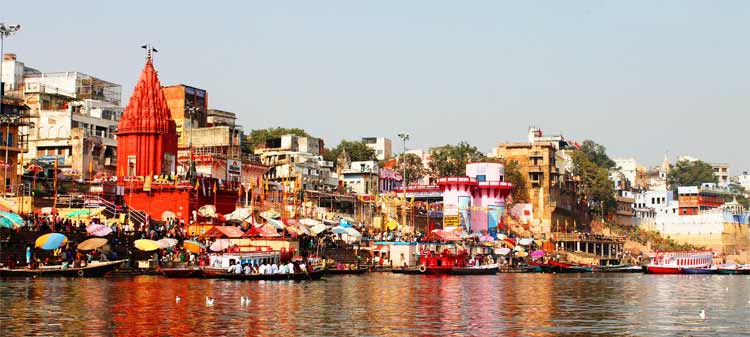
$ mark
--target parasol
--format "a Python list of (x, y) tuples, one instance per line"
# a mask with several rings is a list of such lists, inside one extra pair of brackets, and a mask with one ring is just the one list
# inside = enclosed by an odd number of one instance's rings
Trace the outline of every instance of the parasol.
[(91, 250), (99, 248), (105, 245), (108, 241), (107, 239), (101, 238), (90, 238), (78, 244), (77, 247), (80, 250)]
[(159, 244), (155, 241), (146, 239), (139, 239), (134, 242), (134, 247), (142, 251), (153, 251), (161, 248)]
[(520, 251), (514, 254), (516, 255), (514, 256), (519, 257), (524, 257), (528, 256), (528, 253), (523, 251)]
[(504, 248), (499, 248), (495, 250), (497, 254), (502, 255), (508, 255), (506, 254), (510, 253), (511, 249), (506, 247), (502, 247)]
[(226, 239), (218, 239), (210, 246), (210, 250), (216, 252), (221, 251), (227, 249), (232, 246), (232, 242), (230, 240)]
[(178, 240), (171, 238), (163, 238), (161, 239), (156, 241), (158, 245), (159, 245), (161, 249), (167, 249), (175, 246), (178, 242)]
[(68, 239), (65, 235), (58, 233), (51, 233), (40, 236), (36, 239), (35, 244), (35, 248), (40, 248), (44, 250), (53, 250), (59, 248), (67, 243)]
[(11, 222), (12, 223), (18, 226), (22, 226), (24, 222), (22, 217), (20, 215), (10, 212), (0, 211), (0, 218), (4, 218)]
[(313, 235), (317, 235), (321, 233), (327, 229), (327, 228), (324, 224), (320, 223), (318, 223), (310, 228), (311, 233), (313, 233)]
[(86, 227), (86, 229), (87, 233), (98, 237), (102, 237), (108, 235), (112, 232), (111, 228), (102, 224), (92, 224)]
[(268, 223), (269, 224), (277, 229), (283, 229), (285, 228), (284, 223), (279, 220), (277, 220), (272, 218), (268, 218), (266, 219)]
[(518, 241), (518, 243), (519, 245), (526, 246), (531, 244), (532, 240), (531, 238), (523, 238)]
[(187, 250), (193, 253), (199, 253), (207, 248), (204, 245), (197, 241), (191, 240), (185, 240), (183, 243), (183, 247)]
[(349, 227), (344, 229), (345, 233), (346, 234), (354, 237), (359, 238), (363, 235), (362, 234), (353, 228)]
[(531, 257), (536, 258), (541, 257), (545, 255), (545, 252), (542, 250), (538, 250), (533, 252), (530, 254)]

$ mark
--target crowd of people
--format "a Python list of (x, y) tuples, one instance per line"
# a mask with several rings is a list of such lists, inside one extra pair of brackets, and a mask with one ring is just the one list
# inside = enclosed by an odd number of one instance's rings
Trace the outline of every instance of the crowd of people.
[(239, 260), (227, 269), (227, 273), (251, 275), (262, 275), (285, 274), (294, 274), (308, 271), (306, 264), (303, 262), (290, 261), (286, 263), (263, 261), (259, 264), (255, 264), (254, 262), (242, 264)]

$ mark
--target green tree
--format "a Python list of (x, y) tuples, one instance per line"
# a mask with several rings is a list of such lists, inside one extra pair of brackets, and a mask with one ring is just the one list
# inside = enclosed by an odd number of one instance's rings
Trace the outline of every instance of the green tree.
[(345, 150), (351, 161), (363, 161), (376, 160), (376, 154), (374, 150), (361, 141), (352, 141), (342, 140), (334, 149), (325, 149), (323, 156), (326, 161), (336, 162), (340, 153)]
[(572, 151), (571, 156), (573, 165), (572, 172), (578, 181), (578, 188), (579, 198), (586, 203), (591, 210), (595, 210), (605, 215), (616, 207), (616, 202), (614, 196), (614, 184), (610, 178), (608, 168), (598, 165), (589, 158), (590, 153), (579, 150)]
[(439, 177), (456, 176), (465, 176), (465, 169), (467, 163), (483, 160), (486, 156), (475, 147), (465, 142), (461, 142), (455, 145), (446, 145), (431, 149), (431, 160), (429, 165), (432, 173)]
[(264, 144), (267, 139), (280, 137), (289, 134), (304, 137), (311, 137), (305, 130), (297, 128), (287, 128), (277, 127), (275, 128), (260, 129), (252, 130), (249, 136), (245, 140), (242, 150), (251, 153), (255, 150), (255, 148)]
[(602, 168), (609, 169), (614, 168), (616, 164), (606, 153), (606, 147), (595, 142), (591, 140), (585, 140), (581, 145), (579, 151), (583, 154), (593, 163), (597, 166)]
[(513, 187), (512, 198), (514, 203), (528, 203), (530, 200), (527, 188), (528, 186), (526, 176), (521, 172), (519, 163), (515, 161), (509, 161), (504, 164), (504, 177), (505, 181), (512, 183)]
[(712, 166), (705, 162), (699, 160), (695, 161), (681, 160), (676, 163), (671, 169), (667, 177), (667, 182), (672, 190), (676, 191), (678, 186), (698, 186), (704, 183), (717, 183), (718, 179), (714, 176)]
[(422, 161), (420, 157), (412, 153), (408, 153), (404, 156), (398, 156), (396, 169), (402, 176), (404, 173), (404, 165), (406, 168), (406, 181), (410, 183), (422, 178), (429, 172), (424, 166)]

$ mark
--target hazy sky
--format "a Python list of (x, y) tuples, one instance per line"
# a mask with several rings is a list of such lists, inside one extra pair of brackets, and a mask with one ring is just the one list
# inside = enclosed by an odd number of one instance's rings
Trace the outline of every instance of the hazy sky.
[(750, 94), (750, 1), (471, 1), (278, 1), (223, 3), (224, 2), (152, 1), (41, 2), (7, 1), (0, 5), (0, 20), (22, 24), (22, 31), (6, 41), (6, 52), (15, 52), (27, 65), (43, 71), (77, 70), (123, 85), (123, 103), (128, 99), (145, 60), (141, 45), (150, 41), (159, 51), (154, 61), (163, 85), (182, 83), (207, 89), (210, 107), (235, 111), (246, 130), (273, 126), (302, 127), (332, 146), (341, 140), (383, 135), (394, 139), (394, 150), (402, 151), (396, 136), (401, 130), (411, 134), (409, 148), (434, 146), (466, 140), (486, 152), (500, 141), (523, 141), (530, 124), (575, 140), (592, 139), (605, 145), (612, 156), (634, 156), (647, 165), (660, 163), (666, 150), (673, 157), (683, 154), (730, 163), (733, 175), (750, 167), (747, 132)]

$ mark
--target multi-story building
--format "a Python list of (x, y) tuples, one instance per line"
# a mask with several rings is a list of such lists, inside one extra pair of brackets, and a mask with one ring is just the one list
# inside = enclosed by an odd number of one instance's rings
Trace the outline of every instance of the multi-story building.
[(25, 66), (12, 55), (4, 58), (4, 68), (12, 69), (15, 73), (9, 78), (22, 79), (22, 83), (14, 83), (12, 87), (15, 91), (23, 93), (25, 105), (29, 107), (29, 127), (21, 127), (20, 132), (27, 135), (28, 155), (23, 158), (25, 162), (34, 161), (50, 164), (56, 161), (63, 174), (73, 179), (80, 180), (93, 179), (95, 174), (105, 175), (114, 175), (116, 166), (116, 148), (115, 131), (123, 110), (121, 106), (121, 86), (80, 72), (61, 72), (45, 73)]
[(350, 193), (370, 195), (375, 195), (379, 193), (379, 183), (380, 179), (378, 163), (377, 161), (354, 161), (349, 163), (348, 167), (343, 170), (340, 176), (345, 190)]
[(167, 86), (162, 88), (168, 106), (173, 119), (175, 120), (178, 138), (178, 147), (183, 148), (189, 146), (189, 140), (185, 136), (190, 129), (206, 127), (208, 122), (208, 99), (206, 90), (200, 89), (182, 84), (177, 85)]
[(18, 165), (19, 161), (19, 156), (26, 152), (25, 143), (22, 138), (23, 135), (19, 134), (19, 127), (28, 125), (28, 108), (24, 103), (23, 94), (16, 91), (7, 91), (3, 82), (0, 82), (0, 100), (2, 109), (0, 109), (0, 174), (2, 174), (2, 180), (0, 180), (1, 196), (18, 194), (20, 180), (18, 179), (19, 173), (23, 172), (23, 167)]
[(634, 208), (635, 196), (631, 191), (623, 190), (619, 190), (615, 196), (616, 204), (616, 210), (614, 215), (614, 219), (615, 224), (622, 226), (632, 226), (634, 222), (635, 210)]
[[(561, 136), (542, 136), (540, 129), (530, 128), (529, 133), (529, 142), (513, 143), (502, 143), (491, 152), (492, 157), (502, 159), (506, 162), (518, 162), (521, 173), (527, 177), (527, 189), (532, 209), (532, 218), (536, 220), (534, 231), (543, 232), (548, 232), (553, 224), (562, 226), (561, 222), (572, 220), (563, 214), (569, 214), (575, 203), (575, 197), (573, 183), (564, 177), (568, 176), (560, 172), (567, 172), (569, 166), (567, 150), (575, 147), (575, 143), (566, 140)], [(565, 160), (565, 162), (558, 162), (558, 160)]]
[(379, 183), (379, 189), (380, 193), (386, 193), (397, 190), (401, 188), (402, 180), (401, 174), (396, 170), (388, 168), (380, 168), (379, 171), (380, 182)]
[(639, 185), (637, 171), (638, 165), (635, 158), (612, 158), (615, 163), (615, 168), (612, 169), (610, 173), (610, 178), (614, 183), (616, 189), (628, 189)]
[(379, 137), (366, 137), (361, 139), (367, 146), (375, 151), (376, 157), (379, 160), (385, 160), (389, 159), (393, 156), (392, 149), (392, 142), (389, 138)]
[(746, 190), (746, 192), (750, 192), (750, 172), (746, 171), (743, 171), (742, 174), (736, 176), (732, 178), (732, 183), (740, 186)]
[(682, 186), (678, 187), (679, 215), (696, 215), (706, 211), (721, 207), (726, 202), (726, 197), (732, 195), (729, 191), (712, 183), (705, 183), (700, 186)]
[(255, 153), (259, 158), (262, 164), (270, 167), (264, 178), (279, 185), (287, 183), (286, 190), (294, 193), (297, 185), (305, 190), (326, 191), (335, 191), (338, 186), (338, 179), (333, 171), (333, 163), (324, 161), (321, 155), (324, 144), (321, 139), (310, 137), (302, 137), (290, 134), (275, 138), (266, 139), (266, 143), (255, 149)]
[(717, 183), (719, 186), (726, 187), (730, 184), (729, 169), (729, 164), (725, 163), (711, 163), (712, 168), (714, 176), (717, 178)]

